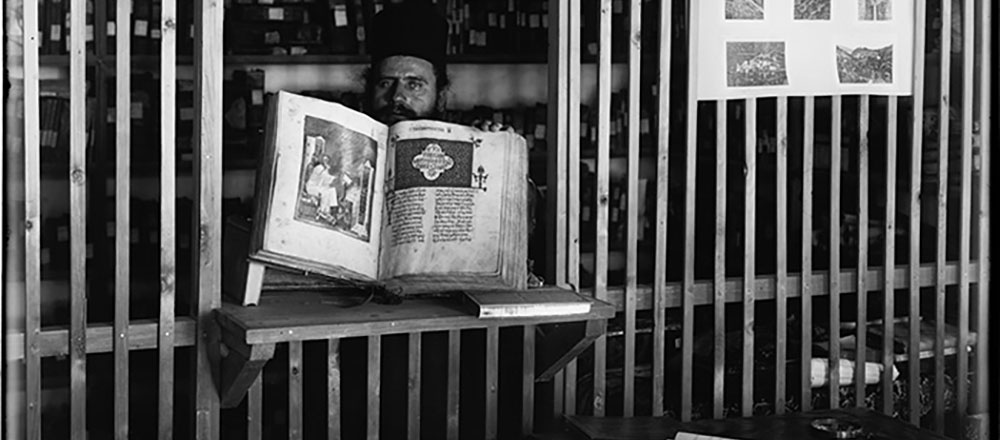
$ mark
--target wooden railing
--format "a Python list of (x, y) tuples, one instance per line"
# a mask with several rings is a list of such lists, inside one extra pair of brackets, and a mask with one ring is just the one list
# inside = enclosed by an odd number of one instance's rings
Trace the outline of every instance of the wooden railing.
[[(609, 206), (612, 0), (600, 1), (600, 31), (597, 91), (598, 124), (593, 286), (579, 290), (616, 305), (615, 332), (597, 337), (592, 349), (553, 377), (551, 407), (539, 410), (546, 420), (536, 420), (533, 325), (523, 326), (522, 394), (517, 435), (529, 433), (563, 414), (669, 415), (682, 419), (755, 413), (757, 407), (780, 413), (796, 400), (797, 410), (842, 405), (839, 368), (828, 368), (825, 388), (811, 387), (816, 328), (838, 331), (850, 322), (846, 336), (854, 336), (853, 405), (866, 405), (865, 362), (881, 364), (877, 409), (957, 437), (966, 424), (984, 439), (988, 407), (989, 199), (990, 155), (991, 1), (962, 0), (960, 11), (945, 0), (939, 17), (917, 1), (913, 97), (777, 97), (773, 121), (759, 111), (770, 99), (699, 103), (692, 92), (672, 97), (670, 85), (693, 76), (671, 77), (671, 68), (688, 60), (671, 52), (672, 44), (694, 47), (689, 26), (677, 29), (688, 9), (684, 1), (659, 3), (659, 29), (640, 29), (640, 16), (652, 2), (629, 0), (628, 99), (627, 230), (623, 284), (609, 285)], [(6, 306), (4, 325), (5, 377), (22, 388), (8, 387), (5, 403), (9, 438), (42, 438), (44, 359), (68, 356), (69, 432), (74, 439), (86, 437), (89, 403), (87, 361), (108, 352), (113, 359), (113, 423), (116, 439), (130, 435), (130, 410), (149, 403), (130, 400), (130, 360), (139, 350), (158, 350), (157, 434), (172, 439), (176, 426), (190, 424), (193, 438), (216, 439), (225, 420), (243, 416), (249, 438), (261, 438), (265, 431), (261, 380), (250, 386), (246, 414), (220, 410), (220, 333), (214, 312), (221, 307), (222, 2), (196, 1), (195, 103), (196, 260), (192, 293), (178, 285), (174, 116), (176, 1), (162, 2), (161, 128), (159, 317), (155, 321), (130, 318), (130, 219), (130, 38), (116, 39), (115, 93), (114, 322), (88, 322), (87, 261), (88, 193), (105, 191), (87, 168), (84, 23), (85, 0), (68, 0), (71, 19), (69, 77), (72, 112), (69, 168), (63, 180), (69, 192), (71, 260), (69, 327), (42, 325), (42, 300), (48, 293), (41, 277), (41, 207), (38, 2), (5, 2), (4, 31), (12, 44), (0, 50), (15, 85), (5, 108), (4, 221), (11, 233), (3, 256)], [(549, 165), (551, 280), (569, 289), (581, 287), (580, 173), (581, 0), (550, 0)], [(655, 249), (639, 250), (637, 234), (640, 78), (642, 53), (655, 53), (657, 123)], [(379, 413), (380, 400), (407, 398), (407, 437), (419, 437), (420, 364), (421, 346), (411, 332), (407, 350), (409, 387), (404, 397), (380, 393), (381, 336), (368, 336), (366, 434), (377, 438), (380, 420), (397, 415)], [(483, 435), (491, 439), (504, 431), (497, 404), (499, 326), (487, 328)], [(293, 439), (303, 433), (304, 394), (302, 341), (291, 341), (288, 352), (287, 376), (287, 427)], [(460, 329), (448, 330), (447, 400), (443, 401), (448, 438), (459, 437)], [(697, 333), (711, 327), (711, 396), (698, 395), (695, 346)], [(756, 129), (764, 123), (773, 124), (776, 141), (773, 193), (765, 190)], [(698, 164), (712, 161), (713, 222), (700, 222)], [(857, 199), (857, 247), (842, 247), (841, 199)], [(774, 357), (761, 360), (760, 315), (774, 315)], [(876, 358), (865, 358), (867, 346), (891, 347), (900, 339), (888, 322), (908, 322), (905, 354), (883, 349)], [(817, 191), (819, 160), (838, 171), (845, 163), (857, 169), (856, 180), (843, 181), (841, 172), (830, 172), (828, 191)], [(952, 78), (952, 15), (961, 18), (961, 78)], [(339, 386), (339, 337), (327, 339), (329, 389)], [(329, 438), (338, 438), (343, 407), (327, 389)], [(192, 349), (193, 377), (189, 383), (176, 381), (178, 352)], [(885, 191), (870, 180), (872, 155), (884, 151)], [(924, 154), (937, 150), (936, 192), (927, 190)], [(922, 418), (921, 375), (932, 377), (931, 415)], [(939, 35), (944, 54), (936, 67), (924, 57), (926, 44)], [(941, 115), (955, 114), (961, 136), (955, 145), (949, 116), (927, 123), (924, 113), (929, 107)], [(712, 277), (696, 278), (696, 254), (711, 253)], [(830, 367), (845, 356), (840, 338), (826, 338)], [(765, 375), (753, 367), (765, 361), (773, 366), (773, 384), (763, 391), (754, 384)], [(936, 93), (925, 96), (925, 66), (940, 79)], [(654, 260), (651, 284), (640, 283), (639, 262)], [(640, 33), (659, 32), (658, 47), (643, 51)], [(178, 294), (192, 297), (190, 315), (176, 315)], [(874, 214), (883, 217), (880, 243), (869, 238)], [(895, 366), (906, 381), (905, 398), (894, 395)], [(687, 122), (684, 132), (671, 131), (667, 116), (677, 114)], [(761, 219), (773, 219), (774, 241), (760, 236)], [(680, 254), (680, 277), (669, 277), (668, 256)], [(759, 256), (774, 255), (774, 270), (761, 274)], [(739, 352), (739, 374), (726, 374), (731, 352)], [(710, 229), (711, 246), (698, 247), (693, 237)], [(921, 339), (921, 321), (933, 325), (932, 344)], [(115, 1), (118, 17), (129, 15), (130, 0)], [(682, 242), (668, 242), (669, 228), (683, 228)], [(669, 195), (670, 182), (682, 182), (682, 199)], [(829, 137), (829, 156), (819, 151), (818, 134)], [(195, 395), (190, 406), (174, 400), (174, 392)], [(698, 121), (708, 116), (715, 132), (705, 136)], [(727, 304), (740, 304), (738, 319), (727, 318)], [(739, 233), (740, 248), (726, 248), (727, 237)], [(868, 136), (874, 127), (885, 127), (885, 141)], [(118, 20), (118, 35), (129, 35), (129, 20)], [(708, 398), (710, 410), (696, 412), (695, 400)], [(954, 383), (954, 405), (945, 402), (947, 384)], [(741, 336), (735, 348), (725, 334), (735, 328)], [(942, 20), (937, 32), (924, 26), (928, 18)], [(885, 328), (879, 341), (868, 338), (869, 330)], [(737, 275), (725, 269), (734, 260), (742, 263)], [(742, 213), (729, 210), (728, 200), (740, 201)], [(741, 180), (726, 179), (733, 169), (743, 169)], [(774, 198), (773, 213), (757, 202)], [(844, 127), (861, 135), (845, 142)], [(958, 164), (948, 162), (952, 149), (960, 151)], [(926, 129), (937, 129), (937, 140), (923, 137)], [(729, 121), (737, 107), (742, 128)], [(823, 243), (813, 245), (816, 232), (827, 233)], [(652, 322), (647, 329), (638, 322), (648, 312)], [(871, 211), (871, 201), (884, 196), (884, 204)], [(956, 192), (948, 183), (952, 174), (959, 176)], [(872, 265), (872, 251), (881, 251), (882, 260)], [(833, 212), (824, 223), (816, 221), (821, 212)], [(952, 84), (961, 84), (960, 96), (952, 96)], [(676, 345), (668, 338), (679, 328)], [(856, 195), (843, 189), (856, 183)], [(789, 333), (800, 333), (797, 346)]]

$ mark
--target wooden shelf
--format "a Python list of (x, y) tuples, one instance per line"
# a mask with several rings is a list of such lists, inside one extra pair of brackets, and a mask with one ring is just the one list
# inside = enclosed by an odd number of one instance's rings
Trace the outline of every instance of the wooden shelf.
[[(224, 65), (233, 66), (258, 65), (364, 65), (370, 63), (369, 55), (347, 54), (269, 55), (244, 55), (232, 54), (224, 56)], [(463, 64), (548, 64), (547, 54), (462, 54), (447, 56), (448, 65)], [(101, 65), (105, 67), (112, 74), (116, 61), (116, 55), (99, 55), (87, 53), (87, 66)], [(160, 63), (160, 56), (153, 54), (131, 56), (131, 66), (148, 69), (157, 67)], [(40, 66), (69, 67), (69, 54), (60, 55), (39, 55)], [(194, 59), (192, 55), (176, 54), (176, 63), (180, 66), (193, 66)], [(596, 64), (598, 58), (588, 55), (582, 55), (581, 64)], [(617, 56), (612, 59), (613, 64), (627, 64), (627, 57)]]
[[(366, 55), (340, 54), (327, 54), (323, 55), (225, 55), (224, 63), (228, 65), (254, 65), (258, 64), (271, 65), (289, 64), (293, 65), (304, 64), (357, 64), (362, 65), (370, 63), (370, 57)], [(471, 54), (467, 55), (450, 55), (447, 59), (448, 64), (547, 64), (547, 56), (543, 54), (534, 55), (512, 54), (499, 54), (495, 55), (481, 54)]]
[[(131, 163), (130, 171), (133, 177), (137, 177), (141, 175), (159, 175), (155, 173), (162, 168), (159, 162), (143, 160), (136, 160)], [(69, 178), (69, 168), (68, 163), (62, 163), (46, 162), (41, 165), (41, 175), (52, 178)], [(257, 160), (249, 158), (239, 158), (229, 159), (223, 158), (223, 170), (257, 170)], [(113, 177), (115, 169), (114, 159), (110, 159), (103, 164), (92, 162), (88, 163), (88, 174), (101, 171), (104, 166), (108, 172), (107, 177)], [(188, 175), (192, 173), (193, 161), (177, 159), (176, 168), (178, 175)]]
[(370, 303), (354, 307), (344, 307), (352, 301), (328, 292), (290, 292), (272, 293), (264, 292), (259, 305), (247, 307), (227, 302), (216, 313), (217, 319), (224, 330), (248, 344), (277, 343), (399, 333), (439, 331), (497, 326), (514, 326), (608, 318), (614, 315), (614, 306), (601, 301), (593, 300), (591, 311), (587, 314), (522, 318), (479, 319), (457, 299), (449, 298), (407, 299), (400, 305), (386, 305)]
[[(308, 65), (349, 64), (364, 65), (370, 63), (369, 55), (343, 54), (315, 54), (313, 55), (224, 55), (224, 65)], [(482, 54), (471, 54), (467, 55), (452, 55), (448, 57), (448, 64), (547, 64), (547, 56), (543, 54), (534, 55), (514, 54), (500, 54), (496, 55)], [(153, 68), (160, 65), (160, 55), (131, 55), (131, 63), (133, 67)], [(87, 64), (92, 66), (98, 64), (113, 69), (116, 62), (116, 55), (109, 55), (99, 56), (92, 53), (87, 53)], [(39, 64), (43, 66), (69, 66), (69, 55), (40, 55)], [(192, 55), (181, 55), (176, 55), (177, 65), (193, 65), (194, 59)]]
[(538, 343), (539, 348), (545, 347), (546, 357), (556, 364), (540, 366), (544, 375), (559, 368), (578, 354), (606, 330), (606, 320), (614, 316), (615, 310), (611, 304), (593, 299), (590, 311), (586, 314), (496, 319), (480, 319), (457, 297), (444, 297), (404, 299), (401, 305), (388, 305), (369, 302), (359, 305), (357, 297), (347, 297), (328, 291), (294, 292), (267, 292), (262, 294), (259, 305), (246, 307), (228, 301), (214, 312), (222, 332), (222, 340), (228, 354), (223, 363), (221, 394), (223, 407), (231, 407), (239, 403), (268, 360), (273, 356), (275, 344), (287, 342), (391, 334), (473, 329), (479, 328), (583, 322), (585, 328), (561, 327), (567, 331), (553, 331), (564, 340), (569, 332), (570, 342), (557, 344), (565, 349), (565, 355), (553, 356), (552, 344)]

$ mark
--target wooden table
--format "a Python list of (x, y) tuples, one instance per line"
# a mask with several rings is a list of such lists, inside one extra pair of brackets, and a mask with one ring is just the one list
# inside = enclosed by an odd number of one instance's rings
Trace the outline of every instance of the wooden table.
[(827, 433), (816, 430), (809, 425), (814, 419), (834, 417), (859, 423), (867, 436), (858, 437), (867, 440), (934, 440), (947, 438), (931, 431), (925, 430), (901, 420), (892, 418), (883, 414), (865, 409), (848, 409), (826, 410), (780, 415), (714, 420), (703, 420), (681, 423), (667, 417), (635, 417), (631, 418), (615, 417), (604, 418), (578, 415), (566, 416), (567, 421), (582, 438), (594, 440), (671, 439), (680, 431), (742, 440), (767, 439), (792, 439), (796, 440), (829, 439), (834, 438)]
[(584, 314), (519, 318), (480, 319), (457, 298), (406, 299), (400, 304), (388, 305), (371, 302), (349, 307), (357, 298), (350, 299), (327, 292), (302, 291), (298, 292), (268, 292), (262, 296), (259, 305), (246, 307), (235, 303), (225, 303), (215, 314), (220, 327), (223, 346), (222, 381), (220, 390), (222, 407), (232, 407), (240, 402), (250, 386), (273, 355), (276, 343), (390, 334), (529, 325), (548, 325), (549, 331), (542, 331), (551, 342), (538, 341), (536, 347), (539, 357), (536, 366), (537, 380), (545, 380), (580, 353), (594, 340), (606, 331), (607, 319), (615, 315), (614, 305), (588, 298), (592, 303), (590, 311)]

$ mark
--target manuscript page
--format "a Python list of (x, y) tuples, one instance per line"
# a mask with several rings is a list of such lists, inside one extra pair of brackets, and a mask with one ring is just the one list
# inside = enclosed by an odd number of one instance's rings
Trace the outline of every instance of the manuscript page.
[(270, 116), (268, 131), (268, 164), (259, 182), (258, 197), (264, 197), (266, 217), (258, 219), (264, 223), (261, 251), (257, 256), (261, 260), (334, 276), (352, 273), (371, 280), (377, 279), (378, 252), (380, 248), (387, 127), (363, 114), (338, 104), (280, 91), (276, 98), (277, 103)]
[(380, 280), (410, 275), (442, 275), (443, 280), (450, 274), (500, 274), (503, 264), (502, 257), (504, 241), (502, 235), (504, 217), (511, 214), (504, 212), (505, 199), (509, 199), (511, 153), (517, 134), (503, 132), (487, 132), (470, 127), (434, 121), (405, 121), (391, 126), (387, 158), (386, 195)]

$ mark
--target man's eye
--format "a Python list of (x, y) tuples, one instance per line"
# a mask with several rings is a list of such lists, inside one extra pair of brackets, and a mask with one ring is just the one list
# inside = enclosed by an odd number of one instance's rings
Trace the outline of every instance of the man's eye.
[(408, 81), (406, 85), (407, 88), (412, 91), (419, 91), (423, 89), (425, 84), (421, 81)]
[(389, 79), (382, 79), (377, 82), (377, 87), (379, 88), (383, 88), (383, 89), (391, 87), (394, 81), (395, 80)]

